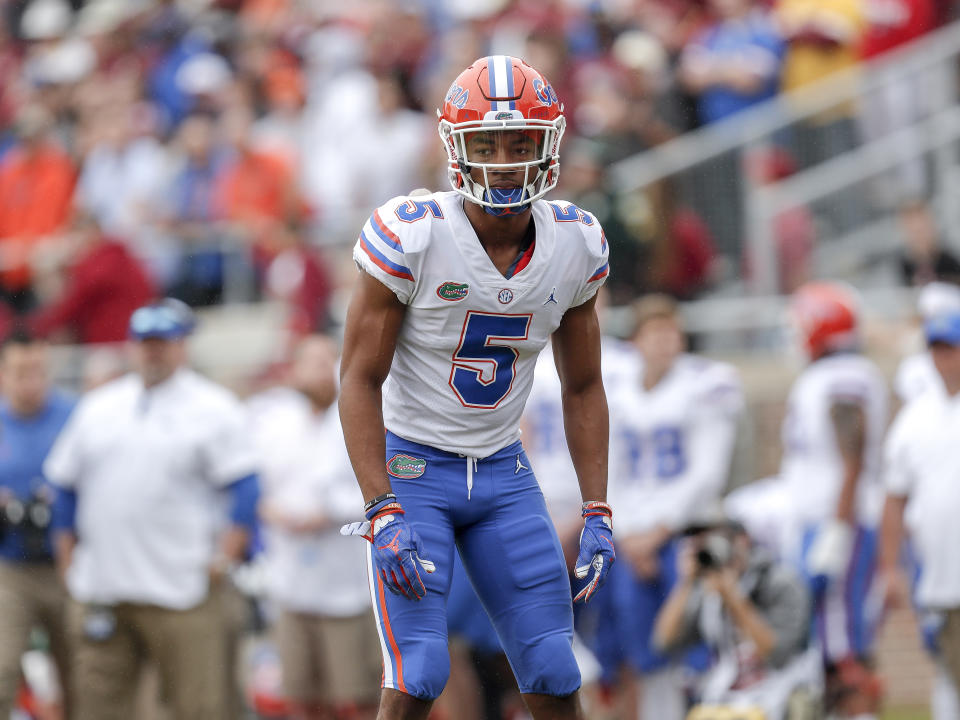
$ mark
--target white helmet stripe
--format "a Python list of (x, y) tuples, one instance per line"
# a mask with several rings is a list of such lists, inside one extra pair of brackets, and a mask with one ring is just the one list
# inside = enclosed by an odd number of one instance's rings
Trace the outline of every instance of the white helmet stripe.
[[(512, 66), (507, 57), (503, 55), (497, 55), (492, 58), (491, 88), (493, 97), (505, 97), (511, 94), (508, 89), (508, 72), (512, 70)], [(509, 101), (495, 101), (493, 109), (498, 111), (511, 109)]]

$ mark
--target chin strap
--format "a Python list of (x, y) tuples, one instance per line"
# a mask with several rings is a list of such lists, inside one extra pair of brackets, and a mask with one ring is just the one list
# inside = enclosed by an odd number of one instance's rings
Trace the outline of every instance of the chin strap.
[[(505, 204), (519, 202), (523, 199), (525, 193), (529, 196), (529, 190), (523, 187), (513, 188), (484, 188), (476, 184), (476, 188), (482, 192), (482, 199), (489, 202)], [(518, 215), (530, 209), (532, 205), (528, 202), (521, 205), (510, 207), (491, 207), (484, 205), (484, 210), (489, 214), (496, 216)]]

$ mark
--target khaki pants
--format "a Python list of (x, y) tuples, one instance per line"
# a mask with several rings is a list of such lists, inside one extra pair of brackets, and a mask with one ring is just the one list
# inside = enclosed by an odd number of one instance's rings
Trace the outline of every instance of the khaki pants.
[(382, 660), (375, 620), (372, 613), (343, 618), (327, 617), (283, 610), (275, 626), (278, 648), (282, 664), (284, 689), (289, 698), (301, 703), (319, 703), (336, 707), (345, 704), (376, 705), (379, 697), (382, 672)]
[[(161, 693), (174, 720), (231, 720), (229, 677), (234, 659), (230, 657), (228, 635), (221, 590), (214, 590), (200, 606), (186, 610), (173, 610), (154, 606), (124, 603), (110, 608), (106, 616), (98, 607), (75, 603), (70, 607), (70, 629), (74, 653), (73, 677), (75, 705), (74, 720), (129, 720), (134, 717), (134, 702), (143, 665), (148, 661), (157, 668)], [(108, 634), (102, 631), (112, 617), (113, 629)]]
[(938, 638), (938, 644), (941, 652), (943, 664), (955, 688), (960, 692), (960, 608), (954, 608), (945, 611), (945, 622)]
[(8, 718), (14, 705), (20, 681), (21, 657), (28, 648), (30, 630), (36, 626), (42, 626), (49, 636), (51, 653), (58, 669), (62, 686), (69, 689), (67, 639), (65, 618), (67, 594), (52, 565), (40, 564), (15, 564), (0, 560), (0, 718)]

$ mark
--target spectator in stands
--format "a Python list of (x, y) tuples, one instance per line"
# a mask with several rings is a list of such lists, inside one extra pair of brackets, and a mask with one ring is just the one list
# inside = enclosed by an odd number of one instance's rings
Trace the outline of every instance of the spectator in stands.
[(909, 584), (900, 566), (901, 546), (905, 527), (910, 536), (920, 571), (914, 595), (918, 608), (925, 617), (926, 644), (936, 661), (948, 704), (945, 714), (935, 695), (934, 717), (954, 718), (957, 712), (957, 692), (960, 688), (960, 565), (956, 560), (955, 548), (960, 541), (960, 486), (956, 481), (960, 468), (956, 440), (960, 427), (956, 410), (957, 395), (960, 390), (960, 309), (954, 308), (934, 316), (925, 322), (925, 335), (936, 370), (942, 381), (941, 387), (921, 393), (901, 410), (889, 432), (885, 447), (885, 482), (887, 492), (881, 528), (881, 576), (888, 606), (905, 605), (910, 595)]
[(266, 525), (265, 547), (269, 597), (278, 613), (276, 629), (291, 720), (316, 720), (341, 716), (347, 707), (360, 708), (351, 718), (374, 718), (378, 698), (381, 664), (366, 575), (366, 550), (338, 533), (340, 525), (351, 519), (361, 498), (343, 442), (336, 404), (338, 349), (332, 338), (313, 334), (303, 339), (296, 348), (290, 373), (290, 386), (272, 389), (252, 398), (248, 403), (255, 442), (262, 460), (264, 492), (259, 511)]
[(0, 299), (9, 303), (19, 312), (29, 309), (34, 301), (30, 286), (30, 260), (38, 245), (61, 229), (68, 220), (76, 176), (73, 162), (48, 136), (52, 122), (49, 113), (39, 105), (27, 105), (18, 112), (15, 127), (18, 143), (0, 162)]
[[(783, 43), (774, 26), (769, 10), (755, 0), (709, 0), (717, 19), (687, 46), (680, 57), (678, 76), (681, 85), (696, 98), (700, 124), (709, 124), (726, 119), (775, 95), (778, 89), (783, 49)], [(743, 229), (740, 156), (737, 151), (724, 153), (701, 165), (698, 173), (702, 186), (703, 200), (696, 207), (714, 233), (718, 249), (731, 255), (742, 245)]]
[(163, 287), (170, 280), (173, 270), (169, 240), (159, 232), (158, 225), (171, 157), (170, 149), (157, 138), (159, 118), (158, 110), (154, 105), (140, 102), (129, 105), (111, 103), (86, 113), (82, 128), (89, 148), (83, 163), (77, 189), (76, 206), (92, 214), (107, 234), (125, 240), (135, 254), (144, 260), (154, 281)]
[(73, 246), (61, 293), (48, 304), (34, 311), (27, 320), (33, 331), (42, 336), (55, 335), (72, 342), (87, 343), (123, 342), (127, 336), (129, 317), (134, 310), (154, 297), (154, 289), (143, 267), (123, 242), (105, 235), (95, 220), (82, 213), (75, 216), (69, 241)]
[(755, 0), (709, 0), (718, 20), (687, 46), (682, 55), (679, 70), (681, 82), (697, 97), (701, 123), (711, 123), (727, 118), (740, 111), (774, 96), (778, 91), (780, 71), (784, 47), (767, 10)]
[[(781, 90), (790, 92), (820, 81), (839, 71), (848, 70), (856, 66), (860, 59), (860, 45), (867, 27), (862, 0), (782, 0), (776, 6), (775, 17), (777, 25), (786, 42), (786, 47), (781, 77)], [(853, 119), (855, 108), (848, 102), (817, 115), (796, 127), (796, 156), (803, 167), (815, 165), (853, 148), (856, 142), (856, 134)]]
[(0, 349), (0, 381), (3, 387), (0, 408), (0, 589), (0, 713), (0, 717), (10, 717), (20, 683), (22, 654), (29, 648), (31, 630), (36, 626), (42, 627), (49, 637), (51, 651), (58, 670), (61, 687), (69, 687), (69, 669), (65, 621), (66, 593), (54, 567), (49, 527), (57, 493), (43, 478), (42, 464), (73, 408), (74, 399), (50, 387), (47, 349), (45, 343), (19, 330), (8, 338)]
[(945, 281), (960, 284), (960, 261), (950, 252), (941, 247), (939, 225), (930, 206), (926, 201), (917, 199), (905, 202), (901, 206), (899, 214), (900, 226), (904, 242), (899, 259), (900, 270), (902, 281), (909, 286), (919, 287), (933, 281)]
[(293, 182), (291, 168), (284, 159), (258, 150), (251, 143), (250, 133), (252, 114), (247, 108), (241, 106), (229, 109), (220, 120), (220, 134), (229, 144), (229, 153), (216, 177), (213, 188), (216, 213), (224, 220), (224, 228), (231, 240), (237, 242), (236, 252), (247, 252), (246, 248), (254, 248), (262, 258), (266, 247), (274, 242), (273, 238), (285, 222), (298, 211), (298, 201)]
[[(135, 716), (133, 705), (139, 671), (148, 660), (158, 668), (162, 693), (176, 720), (235, 720), (229, 687), (236, 661), (228, 651), (232, 621), (227, 608), (229, 573), (245, 556), (254, 526), (259, 492), (255, 458), (239, 402), (227, 391), (186, 368), (186, 338), (195, 322), (185, 304), (169, 299), (136, 310), (130, 319), (131, 357), (136, 371), (101, 386), (82, 399), (44, 464), (44, 470), (73, 506), (57, 538), (58, 561), (66, 569), (67, 586), (75, 602), (70, 615), (76, 720), (125, 720)], [(224, 494), (229, 498), (229, 519), (216, 511)]]
[(214, 118), (205, 114), (193, 114), (183, 121), (176, 136), (178, 155), (176, 166), (165, 187), (165, 225), (181, 246), (178, 276), (168, 292), (193, 306), (215, 304), (222, 299), (224, 278), (223, 243), (218, 222), (220, 218), (216, 195), (217, 180), (226, 160), (225, 151), (214, 138)]
[[(887, 135), (915, 123), (930, 111), (923, 92), (929, 71), (924, 69), (913, 75), (904, 75), (896, 65), (873, 69), (879, 84), (862, 98), (860, 110), (860, 132), (865, 142), (879, 141)], [(863, 60), (871, 61), (922, 36), (933, 28), (935, 21), (934, 0), (864, 0), (869, 27), (861, 45)], [(881, 176), (873, 183), (874, 202), (882, 208), (894, 208), (906, 198), (919, 196), (927, 191), (925, 162), (916, 139), (906, 139), (885, 147), (885, 152), (892, 153), (902, 161), (893, 170)]]
[[(719, 517), (695, 522), (687, 530), (688, 539), (679, 559), (679, 577), (656, 620), (654, 640), (661, 650), (674, 650), (704, 641), (713, 652), (715, 661), (701, 683), (701, 705), (744, 705), (761, 708), (765, 717), (783, 718), (794, 691), (814, 689), (818, 674), (818, 656), (808, 651), (811, 598), (803, 581), (788, 566), (774, 562), (764, 551), (756, 547), (740, 524)], [(713, 717), (707, 708), (701, 717)]]

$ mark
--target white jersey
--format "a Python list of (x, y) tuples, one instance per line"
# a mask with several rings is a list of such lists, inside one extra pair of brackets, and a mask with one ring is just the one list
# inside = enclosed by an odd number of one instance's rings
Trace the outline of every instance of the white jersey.
[(354, 616), (369, 611), (370, 600), (366, 571), (366, 548), (354, 538), (340, 535), (339, 526), (355, 518), (363, 502), (345, 447), (336, 405), (321, 413), (315, 413), (306, 397), (291, 388), (276, 388), (248, 400), (251, 431), (260, 459), (263, 500), (289, 517), (309, 518), (324, 517), (327, 523), (326, 529), (311, 532), (294, 532), (265, 524), (265, 560), (268, 590), (272, 599), (285, 609), (334, 617)]
[(835, 403), (850, 402), (859, 404), (863, 409), (866, 425), (865, 453), (862, 473), (858, 482), (857, 513), (860, 522), (872, 526), (877, 522), (882, 500), (879, 478), (881, 446), (887, 421), (888, 395), (885, 379), (873, 362), (859, 354), (845, 353), (825, 357), (810, 364), (796, 380), (789, 395), (786, 415), (782, 428), (783, 455), (780, 474), (788, 486), (797, 520), (801, 525), (815, 523), (834, 515), (843, 479), (843, 461), (837, 445), (834, 425), (831, 416), (831, 408)]
[(901, 401), (907, 403), (931, 389), (936, 389), (943, 391), (943, 382), (933, 363), (932, 356), (928, 350), (905, 357), (897, 369), (894, 380), (894, 390)]
[(608, 245), (597, 220), (569, 203), (537, 201), (531, 206), (536, 232), (533, 248), (517, 263), (517, 270), (509, 280), (498, 271), (486, 253), (464, 211), (461, 197), (453, 191), (425, 196), (394, 198), (373, 213), (354, 248), (354, 258), (360, 267), (392, 290), (407, 308), (388, 379), (383, 388), (383, 414), (386, 428), (407, 440), (480, 459), (518, 440), (521, 414), (532, 383), (536, 358), (569, 309), (590, 300), (608, 275)]
[(928, 608), (960, 608), (960, 565), (956, 560), (956, 550), (960, 545), (960, 455), (957, 451), (957, 441), (960, 436), (960, 398), (937, 392), (928, 392), (911, 402), (901, 410), (892, 426), (885, 445), (885, 486), (890, 494), (908, 498), (904, 521), (914, 541), (922, 568), (917, 593), (919, 603)]
[[(563, 419), (561, 387), (555, 364), (552, 348), (548, 345), (537, 359), (531, 391), (523, 414), (524, 448), (530, 458), (551, 515), (558, 524), (566, 520), (580, 520), (581, 494), (576, 474), (566, 441)], [(605, 385), (616, 386), (619, 377), (625, 372), (633, 372), (636, 362), (631, 362), (636, 353), (631, 344), (606, 336), (602, 342), (602, 372)]]
[(736, 433), (737, 417), (744, 404), (739, 376), (732, 366), (691, 355), (681, 355), (657, 385), (648, 391), (642, 386), (643, 368), (639, 356), (633, 373), (623, 373), (618, 384), (608, 388), (611, 428), (608, 496), (612, 505), (621, 509), (614, 531), (622, 535), (649, 530), (659, 525), (678, 530), (695, 514), (720, 496), (729, 470)]
[(218, 490), (258, 470), (242, 406), (230, 392), (190, 370), (182, 369), (161, 384), (146, 389), (138, 375), (130, 374), (106, 384), (84, 395), (44, 463), (44, 473), (54, 484), (77, 492), (76, 526), (78, 541), (66, 579), (71, 595), (80, 602), (114, 603), (123, 602), (145, 603), (182, 610), (199, 604), (208, 593), (208, 569), (216, 551), (215, 539), (224, 522)]

